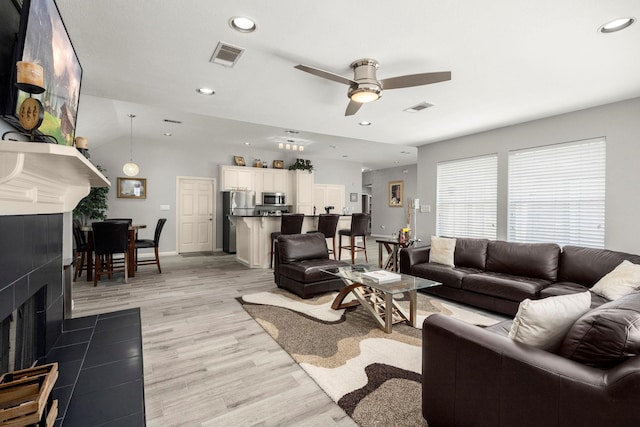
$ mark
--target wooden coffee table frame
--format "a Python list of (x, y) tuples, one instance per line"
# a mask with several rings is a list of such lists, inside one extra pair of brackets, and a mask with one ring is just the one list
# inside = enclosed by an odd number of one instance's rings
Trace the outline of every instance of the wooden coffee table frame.
[[(340, 291), (332, 303), (332, 309), (336, 310), (361, 305), (375, 320), (380, 328), (387, 333), (391, 333), (393, 324), (402, 322), (406, 322), (411, 326), (416, 327), (417, 315), (417, 289), (394, 293), (409, 292), (409, 314), (393, 299), (394, 292), (385, 290), (386, 285), (371, 286), (356, 282), (355, 280), (340, 276), (348, 285)], [(350, 292), (354, 295), (356, 299), (345, 303), (344, 300)]]

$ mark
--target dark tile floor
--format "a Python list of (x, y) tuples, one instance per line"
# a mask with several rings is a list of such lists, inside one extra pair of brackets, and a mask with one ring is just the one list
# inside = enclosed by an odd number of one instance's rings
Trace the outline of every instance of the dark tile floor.
[(50, 363), (55, 361), (59, 362), (59, 377), (53, 392), (53, 398), (58, 399), (59, 411), (56, 426), (72, 427), (102, 426), (137, 427), (145, 425), (142, 345), (139, 308), (74, 319), (64, 320), (63, 332), (43, 363)]

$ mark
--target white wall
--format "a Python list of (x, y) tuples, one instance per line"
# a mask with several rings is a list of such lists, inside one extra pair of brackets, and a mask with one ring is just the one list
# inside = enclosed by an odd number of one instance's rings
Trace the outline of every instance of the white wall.
[[(271, 168), (273, 160), (285, 160), (285, 169), (298, 157), (309, 158), (314, 166), (314, 178), (316, 183), (327, 184), (346, 184), (346, 206), (353, 206), (355, 212), (359, 212), (360, 204), (349, 202), (349, 192), (361, 192), (361, 163), (316, 158), (307, 152), (297, 156), (281, 151), (259, 151), (246, 146), (216, 145), (209, 140), (197, 142), (185, 142), (165, 137), (154, 140), (134, 140), (134, 161), (141, 167), (138, 177), (147, 179), (147, 198), (142, 200), (132, 199), (117, 199), (116, 194), (117, 177), (123, 177), (122, 166), (129, 160), (129, 138), (125, 137), (93, 149), (89, 138), (89, 151), (93, 162), (107, 168), (105, 174), (113, 184), (109, 192), (108, 209), (108, 217), (132, 217), (135, 223), (146, 223), (151, 228), (140, 232), (144, 237), (152, 238), (154, 226), (158, 218), (164, 217), (169, 218), (162, 233), (160, 252), (176, 252), (176, 176), (207, 177), (215, 178), (218, 193), (216, 197), (216, 248), (222, 248), (222, 223), (220, 210), (222, 203), (219, 186), (219, 165), (233, 165), (233, 155), (243, 156), (247, 165), (251, 165), (254, 159), (266, 160)], [(160, 211), (160, 205), (170, 205), (171, 211)]]
[(498, 154), (498, 204), (497, 233), (498, 239), (506, 240), (507, 228), (507, 190), (508, 154), (510, 150), (586, 139), (604, 136), (607, 144), (606, 183), (605, 248), (640, 254), (640, 98), (629, 100), (507, 127), (482, 133), (421, 146), (418, 150), (417, 192), (422, 204), (429, 204), (433, 207), (431, 213), (418, 213), (418, 230), (424, 230), (426, 235), (435, 234), (436, 216), (436, 175), (438, 162), (494, 153)]
[[(374, 236), (379, 236), (390, 237), (392, 233), (398, 233), (401, 228), (406, 227), (407, 223), (407, 207), (408, 199), (415, 199), (417, 192), (417, 165), (411, 165), (372, 171), (364, 172), (362, 178), (362, 185), (370, 189), (372, 200), (371, 218), (372, 222), (371, 233)], [(389, 181), (404, 181), (404, 194), (403, 207), (389, 207)], [(424, 235), (418, 226), (418, 237), (424, 239)], [(413, 229), (413, 217), (414, 213), (412, 210), (411, 226)]]

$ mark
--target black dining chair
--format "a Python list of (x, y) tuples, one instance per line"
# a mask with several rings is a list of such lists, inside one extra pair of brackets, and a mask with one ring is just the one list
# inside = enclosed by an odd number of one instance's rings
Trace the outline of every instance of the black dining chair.
[(274, 252), (275, 243), (279, 235), (300, 234), (301, 232), (304, 218), (304, 214), (283, 214), (281, 217), (281, 230), (278, 232), (271, 232), (271, 247), (270, 268), (273, 268)]
[[(353, 265), (355, 263), (356, 252), (364, 250), (366, 262), (368, 262), (368, 257), (366, 247), (366, 239), (367, 227), (370, 215), (362, 213), (354, 213), (352, 216), (350, 229), (339, 230), (340, 239), (339, 244), (340, 248), (339, 253), (339, 259), (341, 259), (341, 253), (343, 248), (351, 251), (351, 261)], [(343, 236), (349, 237), (349, 244), (343, 246), (342, 241)], [(362, 246), (357, 246), (357, 237), (362, 237)]]
[[(114, 272), (124, 271), (124, 282), (127, 283), (129, 258), (128, 251), (128, 242), (129, 226), (126, 222), (110, 221), (92, 223), (93, 239), (94, 261), (94, 285), (96, 287), (101, 275), (107, 274), (109, 279)], [(123, 254), (123, 263), (121, 264), (114, 262), (113, 254)]]
[(335, 260), (336, 258), (336, 241), (335, 237), (338, 224), (340, 217), (338, 214), (320, 214), (318, 218), (318, 229), (316, 230), (308, 231), (308, 233), (318, 232), (322, 233), (325, 237), (325, 239), (329, 238), (332, 239), (332, 249), (328, 249), (331, 254), (332, 252)]
[(105, 222), (127, 222), (130, 227), (132, 224), (132, 218), (108, 218), (103, 221)]
[(74, 263), (75, 267), (73, 282), (75, 282), (81, 275), (83, 270), (87, 270), (88, 256), (88, 243), (80, 221), (74, 218), (73, 223), (73, 232), (75, 251)]
[[(167, 220), (166, 218), (162, 218), (158, 220), (156, 227), (154, 235), (154, 239), (135, 239), (135, 260), (136, 270), (139, 265), (147, 265), (156, 264), (158, 269), (159, 273), (162, 273), (160, 264), (158, 248), (159, 248), (159, 243), (162, 230)], [(155, 259), (148, 259), (140, 260), (138, 256), (138, 249), (142, 249), (145, 248), (154, 248), (155, 255)]]

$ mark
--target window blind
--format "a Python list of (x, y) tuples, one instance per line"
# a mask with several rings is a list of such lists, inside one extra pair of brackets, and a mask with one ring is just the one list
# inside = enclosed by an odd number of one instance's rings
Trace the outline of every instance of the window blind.
[(605, 177), (606, 143), (604, 138), (596, 139), (509, 152), (508, 193), (508, 240), (518, 242), (553, 242), (563, 245), (575, 245), (599, 248), (604, 248), (605, 228)]
[(485, 156), (438, 163), (437, 168), (437, 203), (436, 231), (439, 236), (482, 238), (496, 239), (497, 183), (497, 155)]

